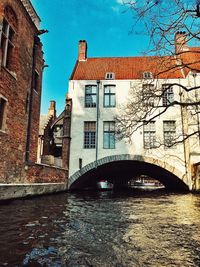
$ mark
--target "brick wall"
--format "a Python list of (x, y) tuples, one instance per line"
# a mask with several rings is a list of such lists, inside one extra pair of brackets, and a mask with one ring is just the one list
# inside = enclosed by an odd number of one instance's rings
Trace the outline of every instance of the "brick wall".
[(59, 183), (63, 182), (65, 183), (67, 182), (68, 172), (64, 169), (49, 166), (40, 164), (36, 164), (30, 165), (31, 164), (27, 165), (25, 172), (26, 182), (33, 183)]
[[(5, 7), (9, 5), (15, 13), (17, 20), (17, 24), (14, 29), (16, 33), (14, 34), (13, 42), (15, 46), (13, 49), (10, 64), (10, 68), (6, 68), (1, 65), (0, 72), (0, 97), (2, 96), (7, 99), (6, 112), (5, 129), (0, 131), (0, 149), (1, 153), (0, 160), (0, 182), (12, 182), (16, 180), (23, 180), (22, 175), (24, 168), (24, 164), (26, 145), (26, 141), (28, 117), (28, 108), (27, 101), (30, 97), (31, 83), (32, 77), (33, 51), (34, 37), (37, 33), (37, 29), (31, 20), (22, 4), (20, 0), (0, 0), (0, 27), (3, 23), (3, 19), (5, 16)], [(37, 50), (36, 69), (39, 75), (39, 84), (38, 91), (33, 90), (33, 99), (31, 125), (30, 138), (30, 161), (36, 161), (39, 120), (41, 93), (41, 82), (43, 66), (43, 59), (42, 46), (40, 43)], [(0, 51), (0, 55), (2, 55), (2, 51)], [(0, 60), (2, 63), (2, 57)]]

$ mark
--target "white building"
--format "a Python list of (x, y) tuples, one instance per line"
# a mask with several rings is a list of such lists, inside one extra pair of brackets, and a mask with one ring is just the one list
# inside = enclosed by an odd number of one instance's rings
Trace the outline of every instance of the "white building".
[[(99, 58), (87, 58), (87, 45), (86, 41), (80, 41), (78, 59), (69, 82), (69, 96), (72, 100), (73, 105), (71, 123), (71, 140), (69, 168), (69, 188), (77, 183), (84, 174), (86, 178), (88, 173), (98, 167), (112, 162), (125, 161), (131, 161), (145, 162), (162, 168), (175, 175), (186, 184), (189, 189), (194, 189), (197, 185), (192, 182), (192, 177), (191, 168), (192, 164), (199, 162), (199, 141), (197, 135), (172, 147), (165, 146), (170, 142), (170, 136), (183, 136), (191, 131), (191, 127), (197, 128), (198, 115), (193, 116), (193, 122), (189, 116), (192, 111), (186, 111), (186, 108), (178, 105), (171, 107), (164, 113), (153, 120), (153, 121), (134, 132), (131, 138), (131, 143), (125, 140), (117, 141), (115, 138), (115, 118), (117, 114), (120, 114), (122, 105), (126, 104), (129, 99), (131, 91), (135, 90), (136, 95), (145, 90), (146, 87), (156, 86), (158, 88), (168, 85), (169, 87), (163, 96), (160, 105), (159, 112), (167, 106), (170, 102), (175, 100), (180, 101), (180, 99), (189, 97), (179, 85), (180, 84), (189, 88), (200, 83), (200, 73), (193, 74), (191, 70), (179, 68), (168, 70), (168, 66), (159, 64), (165, 57), (121, 57)], [(171, 57), (176, 64), (180, 64), (176, 57)], [(155, 148), (157, 142), (164, 144), (158, 148)], [(196, 48), (187, 48), (194, 52)], [(156, 74), (159, 70), (159, 75), (155, 80)], [(195, 61), (195, 66), (199, 68)]]

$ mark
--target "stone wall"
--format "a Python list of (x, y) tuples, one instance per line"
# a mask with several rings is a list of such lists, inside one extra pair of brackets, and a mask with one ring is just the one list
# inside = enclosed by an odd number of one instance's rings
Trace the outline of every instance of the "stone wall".
[(195, 163), (197, 164), (193, 164), (192, 167), (192, 172), (191, 170), (192, 175), (193, 187), (192, 189), (195, 191), (199, 191), (200, 193), (200, 163)]
[(19, 198), (30, 197), (38, 195), (50, 194), (55, 193), (66, 191), (67, 188), (65, 183), (44, 183), (46, 184), (40, 183), (36, 183), (34, 184), (1, 184), (0, 189), (0, 201), (8, 200), (13, 199)]

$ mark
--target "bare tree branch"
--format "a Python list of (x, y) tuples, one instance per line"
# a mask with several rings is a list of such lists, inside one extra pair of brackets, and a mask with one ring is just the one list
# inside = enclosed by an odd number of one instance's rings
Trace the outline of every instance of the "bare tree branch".
[[(199, 129), (200, 99), (198, 92), (200, 88), (200, 84), (196, 83), (196, 73), (200, 72), (200, 15), (200, 5), (199, 1), (175, 0), (168, 1), (154, 0), (136, 0), (134, 1), (124, 1), (124, 5), (132, 11), (135, 19), (133, 28), (137, 28), (137, 23), (143, 23), (145, 29), (149, 36), (150, 42), (150, 49), (144, 53), (157, 56), (151, 58), (156, 62), (156, 67), (151, 69), (154, 79), (148, 81), (141, 78), (141, 83), (130, 90), (129, 99), (127, 104), (121, 108), (121, 111), (116, 118), (117, 125), (116, 134), (119, 139), (125, 138), (130, 139), (133, 133), (148, 123), (152, 122), (173, 108), (180, 107), (181, 116), (192, 117), (196, 116), (196, 127), (193, 131), (186, 134), (181, 138), (179, 136), (170, 143), (170, 146), (183, 142), (199, 133)], [(182, 80), (189, 80), (183, 84)], [(152, 84), (153, 86), (146, 86), (146, 84)], [(163, 86), (160, 84), (162, 79)], [(174, 93), (174, 99), (171, 98)], [(171, 81), (173, 76), (174, 82)], [(171, 99), (167, 99), (170, 95)]]

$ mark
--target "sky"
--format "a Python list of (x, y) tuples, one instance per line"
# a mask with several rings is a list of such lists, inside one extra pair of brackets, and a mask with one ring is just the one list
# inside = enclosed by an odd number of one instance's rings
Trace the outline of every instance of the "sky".
[(133, 16), (130, 10), (122, 4), (122, 0), (35, 0), (31, 0), (34, 7), (41, 19), (41, 29), (46, 29), (50, 32), (41, 36), (43, 47), (45, 63), (49, 67), (45, 68), (43, 79), (43, 86), (41, 110), (41, 114), (46, 114), (48, 110), (50, 100), (56, 100), (57, 116), (64, 110), (65, 98), (68, 88), (68, 82), (78, 56), (78, 40), (86, 40), (88, 45), (88, 57), (103, 57), (138, 56), (147, 46), (147, 39), (143, 36), (137, 34), (132, 31), (133, 23)]

